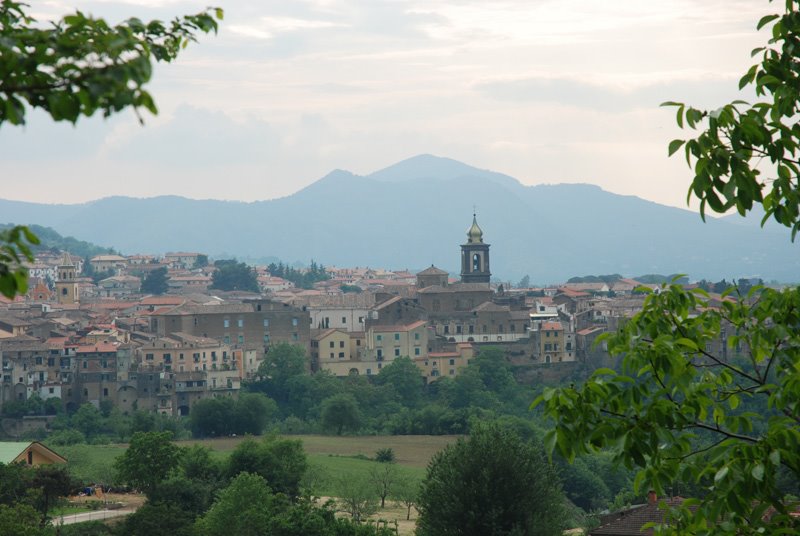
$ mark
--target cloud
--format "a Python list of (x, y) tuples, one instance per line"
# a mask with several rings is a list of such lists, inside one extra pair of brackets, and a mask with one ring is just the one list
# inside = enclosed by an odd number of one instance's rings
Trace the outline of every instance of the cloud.
[(524, 103), (554, 103), (579, 108), (584, 108), (611, 113), (624, 112), (636, 109), (658, 107), (660, 103), (670, 100), (691, 103), (696, 106), (713, 107), (742, 96), (736, 92), (736, 81), (734, 77), (720, 76), (712, 76), (689, 79), (673, 79), (641, 84), (634, 87), (626, 87), (614, 84), (586, 81), (570, 77), (535, 76), (520, 79), (487, 81), (475, 83), (473, 89), (494, 99)]

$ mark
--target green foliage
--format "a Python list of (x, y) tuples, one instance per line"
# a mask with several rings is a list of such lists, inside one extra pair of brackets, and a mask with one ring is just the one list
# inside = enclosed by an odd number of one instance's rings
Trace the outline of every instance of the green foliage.
[(267, 435), (260, 441), (248, 439), (239, 444), (231, 454), (228, 460), (227, 475), (232, 478), (244, 472), (259, 475), (264, 478), (274, 492), (283, 494), (289, 497), (297, 497), (300, 493), (300, 482), (308, 466), (307, 459), (301, 442), (296, 440), (281, 439), (273, 435)]
[(168, 289), (167, 274), (167, 267), (162, 267), (149, 272), (142, 282), (141, 289), (141, 293), (159, 295), (166, 293)]
[(530, 276), (526, 274), (517, 284), (516, 287), (519, 288), (529, 288), (530, 286)]
[[(102, 247), (89, 242), (79, 240), (70, 236), (62, 236), (52, 228), (34, 224), (32, 224), (27, 227), (39, 240), (38, 244), (32, 246), (31, 249), (35, 254), (42, 251), (49, 251), (55, 253), (66, 251), (72, 255), (86, 259), (103, 254), (115, 254), (115, 249)], [(7, 229), (13, 226), (10, 224), (0, 224), (0, 229)], [(84, 269), (87, 269), (88, 262), (84, 262)]]
[(127, 516), (118, 531), (119, 536), (138, 536), (142, 535), (155, 536), (194, 536), (193, 527), (193, 516), (172, 502), (148, 502), (133, 513)]
[(197, 402), (191, 409), (190, 420), (193, 433), (196, 437), (208, 437), (251, 434), (256, 435), (262, 434), (268, 425), (274, 418), (278, 411), (276, 403), (261, 393), (242, 393), (237, 400), (226, 397), (204, 399)]
[(699, 198), (701, 215), (709, 208), (718, 214), (734, 208), (743, 216), (757, 204), (761, 204), (765, 212), (762, 224), (770, 218), (790, 228), (793, 241), (800, 227), (800, 182), (797, 156), (800, 138), (796, 122), (800, 97), (797, 48), (800, 41), (800, 14), (797, 0), (786, 0), (783, 14), (767, 15), (758, 22), (758, 29), (772, 25), (767, 46), (756, 48), (751, 55), (760, 57), (760, 63), (752, 66), (739, 81), (739, 89), (752, 86), (759, 100), (753, 104), (738, 100), (712, 111), (697, 109), (682, 103), (668, 102), (662, 105), (676, 107), (678, 127), (695, 129), (703, 124), (706, 128), (698, 137), (686, 140), (672, 140), (667, 151), (672, 155), (683, 146), (686, 159), (695, 174), (688, 195)]
[(90, 116), (99, 111), (108, 116), (131, 106), (137, 113), (141, 107), (157, 114), (155, 102), (144, 87), (151, 79), (152, 60), (171, 62), (188, 42), (194, 41), (196, 32), (217, 32), (217, 19), (222, 19), (222, 10), (211, 10), (174, 20), (167, 24), (156, 20), (145, 23), (133, 17), (115, 27), (76, 11), (51, 25), (39, 27), (25, 11), (26, 5), (10, 0), (0, 2), (0, 126), (6, 122), (16, 126), (25, 123), (26, 106), (42, 109), (57, 121), (64, 120), (75, 123), (81, 115)]
[(261, 475), (242, 472), (233, 479), (228, 487), (221, 492), (211, 508), (195, 525), (198, 534), (204, 536), (228, 536), (232, 534), (247, 536), (257, 536), (269, 534), (270, 519), (272, 515), (274, 497), (265, 479)]
[[(661, 494), (675, 483), (692, 486), (698, 498), (693, 511), (684, 507), (676, 521), (676, 531), (690, 531), (711, 524), (715, 533), (726, 534), (775, 530), (776, 525), (798, 523), (781, 514), (768, 519), (762, 514), (771, 506), (784, 515), (787, 507), (779, 476), (786, 470), (796, 482), (800, 477), (800, 421), (798, 417), (800, 401), (800, 289), (775, 290), (754, 288), (747, 297), (725, 300), (719, 309), (710, 308), (702, 292), (689, 292), (674, 284), (647, 298), (643, 310), (608, 340), (610, 354), (622, 356), (622, 373), (600, 368), (581, 388), (548, 389), (537, 401), (558, 424), (548, 435), (547, 443), (571, 460), (576, 454), (611, 448), (619, 462), (639, 469), (635, 482), (636, 490), (655, 489)], [(713, 350), (715, 341), (722, 341), (729, 349), (740, 346), (746, 349), (742, 359), (727, 358)]]
[(679, 284), (688, 284), (690, 279), (682, 274), (672, 274), (668, 275), (656, 274), (645, 274), (633, 278), (634, 280), (644, 284), (658, 284), (658, 285), (674, 281)]
[(611, 274), (607, 275), (602, 275), (596, 276), (592, 275), (584, 276), (578, 276), (572, 277), (568, 279), (567, 283), (604, 283), (611, 284), (623, 279), (623, 276), (619, 274)]
[(384, 508), (386, 499), (396, 488), (401, 477), (400, 473), (396, 466), (392, 463), (383, 463), (372, 468), (369, 475), (369, 480), (373, 488), (374, 492), (380, 499), (380, 507)]
[(381, 369), (376, 379), (377, 384), (391, 387), (396, 393), (398, 402), (408, 407), (414, 407), (418, 405), (423, 394), (424, 380), (419, 371), (419, 367), (408, 357), (401, 357), (396, 359)]
[(336, 494), (340, 509), (348, 513), (354, 521), (359, 522), (378, 511), (378, 494), (376, 488), (376, 484), (369, 478), (348, 475), (340, 478), (336, 484)]
[(390, 447), (386, 447), (388, 448), (383, 448), (376, 451), (375, 458), (376, 461), (382, 463), (391, 463), (396, 460), (396, 456), (394, 450)]
[(43, 536), (53, 534), (49, 528), (41, 526), (39, 516), (35, 509), (26, 504), (18, 504), (12, 505), (0, 504), (0, 534), (19, 536)]
[(359, 408), (355, 398), (349, 394), (338, 394), (324, 400), (322, 404), (321, 418), (322, 426), (328, 430), (335, 430), (337, 435), (341, 435), (344, 430), (357, 430), (361, 421), (361, 417)]
[[(273, 276), (285, 279), (293, 283), (297, 287), (307, 289), (313, 288), (314, 283), (330, 279), (330, 275), (326, 271), (324, 265), (318, 265), (312, 258), (310, 266), (307, 270), (298, 270), (282, 263), (271, 263), (268, 267), (268, 272)], [(353, 292), (361, 292), (360, 287), (358, 291), (349, 290)]]
[(147, 493), (153, 491), (159, 483), (165, 480), (171, 472), (175, 470), (181, 457), (181, 448), (171, 442), (172, 434), (168, 432), (137, 432), (132, 437), (128, 449), (115, 460), (114, 466), (119, 480)]
[(212, 283), (211, 288), (226, 291), (248, 291), (258, 293), (259, 289), (255, 272), (253, 268), (242, 262), (238, 262), (234, 260), (222, 260), (214, 262), (216, 269), (212, 275)]
[(467, 439), (460, 439), (435, 455), (430, 464), (419, 494), (417, 534), (427, 536), (452, 534), (475, 535), (504, 535), (508, 534), (559, 535), (565, 526), (564, 499), (553, 468), (548, 462), (541, 448), (525, 443), (514, 433), (496, 426), (480, 426), (473, 430)]
[[(27, 290), (27, 284), (28, 272), (23, 262), (33, 262), (34, 258), (30, 247), (39, 243), (38, 237), (25, 226), (15, 226), (8, 229), (0, 230), (0, 294), (8, 298), (12, 298), (17, 294), (24, 294)], [(3, 4), (0, 4), (0, 36), (2, 36), (3, 28), (3, 10), (8, 0), (3, 0)], [(0, 89), (2, 89), (4, 76), (0, 76)], [(0, 108), (0, 125), (2, 121), (4, 112)], [(0, 43), (0, 52), (4, 47)], [(0, 91), (0, 100), (4, 99)]]
[(356, 285), (353, 285), (343, 284), (341, 285), (340, 286), (340, 290), (344, 293), (360, 293), (364, 290), (362, 288)]
[(193, 269), (199, 269), (207, 266), (208, 264), (208, 256), (204, 254), (198, 254), (193, 266)]

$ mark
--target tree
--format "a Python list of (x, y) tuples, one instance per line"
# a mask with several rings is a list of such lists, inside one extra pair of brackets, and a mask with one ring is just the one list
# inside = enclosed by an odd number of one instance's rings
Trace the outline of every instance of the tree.
[(407, 520), (410, 520), (411, 510), (417, 503), (417, 499), (419, 492), (419, 483), (407, 477), (399, 480), (392, 494), (396, 501), (405, 507), (407, 511)]
[(517, 288), (529, 288), (530, 286), (530, 277), (529, 275), (525, 275), (517, 284)]
[(4, 534), (18, 536), (45, 536), (51, 534), (47, 528), (41, 527), (39, 517), (35, 509), (26, 504), (16, 504), (12, 505), (0, 504), (0, 534)]
[(35, 502), (35, 508), (39, 511), (43, 526), (48, 518), (48, 513), (53, 506), (58, 498), (68, 496), (72, 490), (76, 487), (71, 475), (67, 468), (63, 466), (49, 465), (42, 465), (34, 470), (33, 476), (31, 482), (32, 488), (38, 490), (38, 496)]
[(119, 480), (141, 490), (146, 493), (153, 491), (159, 483), (165, 480), (171, 472), (177, 468), (181, 457), (181, 448), (171, 442), (172, 432), (136, 432), (132, 437), (128, 449), (115, 460), (114, 467)]
[(85, 403), (80, 406), (70, 419), (72, 426), (81, 432), (87, 437), (91, 437), (97, 434), (100, 430), (102, 419), (102, 414), (95, 406), (90, 403)]
[(523, 442), (513, 432), (492, 425), (475, 427), (467, 439), (461, 439), (434, 455), (428, 467), (427, 474), (421, 485), (417, 507), (419, 511), (417, 535), (432, 536), (453, 534), (470, 535), (499, 535), (514, 534), (537, 535), (559, 535), (564, 527), (564, 498), (554, 471), (541, 448)]
[(420, 369), (416, 365), (409, 357), (399, 357), (387, 365), (382, 368), (376, 378), (377, 385), (387, 385), (392, 387), (397, 394), (400, 402), (404, 405), (409, 407), (413, 407), (417, 406), (423, 394), (424, 383), (424, 379), (420, 373)]
[(266, 480), (261, 475), (242, 472), (233, 479), (228, 487), (221, 492), (211, 508), (195, 525), (198, 534), (205, 536), (227, 536), (231, 535), (258, 536), (269, 534), (269, 525), (275, 499)]
[(198, 254), (195, 261), (193, 265), (193, 269), (199, 269), (207, 266), (208, 264), (208, 256), (204, 254)]
[(352, 475), (347, 475), (338, 479), (336, 486), (336, 492), (340, 508), (351, 516), (354, 521), (359, 522), (363, 520), (376, 512), (378, 507), (377, 494), (375, 488), (371, 482), (366, 478)]
[(294, 378), (305, 377), (307, 359), (305, 349), (297, 345), (282, 342), (271, 346), (259, 366), (257, 375), (260, 379), (249, 387), (253, 390), (262, 391), (281, 405), (289, 403), (291, 398), (290, 383)]
[[(146, 23), (134, 18), (115, 26), (76, 12), (47, 27), (35, 27), (35, 21), (26, 12), (26, 5), (12, 0), (1, 0), (0, 5), (0, 128), (3, 124), (24, 125), (26, 106), (46, 111), (54, 121), (65, 120), (75, 123), (81, 115), (90, 116), (101, 110), (106, 117), (131, 106), (136, 113), (142, 107), (156, 115), (157, 109), (151, 95), (143, 88), (150, 81), (153, 60), (170, 62), (200, 32), (216, 32), (223, 13), (221, 9), (214, 9), (177, 19), (168, 24), (156, 20)], [(22, 263), (34, 261), (29, 246), (40, 244), (39, 239), (24, 225), (0, 231), (0, 294), (9, 298), (27, 291), (27, 270)]]
[(386, 499), (393, 491), (398, 483), (400, 476), (397, 467), (394, 463), (382, 463), (379, 465), (375, 466), (370, 469), (368, 477), (371, 484), (375, 492), (380, 499), (380, 507), (384, 508)]
[(142, 535), (155, 536), (193, 536), (192, 526), (193, 518), (191, 513), (181, 509), (178, 505), (171, 502), (152, 502), (148, 501), (133, 513), (127, 516), (117, 532), (121, 536), (138, 536)]
[(259, 288), (255, 272), (251, 267), (244, 263), (233, 260), (220, 260), (215, 263), (216, 270), (212, 275), (212, 283), (211, 288), (227, 291), (248, 291), (258, 293), (260, 289)]
[[(609, 447), (619, 462), (637, 470), (635, 489), (663, 491), (674, 482), (693, 484), (697, 498), (674, 511), (664, 532), (718, 534), (794, 533), (800, 528), (800, 521), (788, 515), (787, 480), (800, 481), (800, 377), (799, 364), (800, 288), (779, 291), (754, 287), (745, 296), (731, 288), (718, 308), (702, 290), (686, 291), (674, 282), (647, 297), (642, 311), (606, 340), (611, 354), (622, 356), (621, 372), (601, 368), (582, 386), (547, 390), (536, 401), (557, 422), (546, 443), (568, 457)], [(759, 29), (773, 23), (768, 46), (754, 51), (762, 59), (741, 78), (740, 89), (752, 84), (762, 101), (751, 105), (738, 101), (708, 113), (676, 102), (678, 123), (694, 129), (705, 123), (706, 128), (696, 139), (671, 141), (667, 152), (674, 154), (682, 145), (694, 173), (689, 195), (700, 199), (701, 216), (707, 207), (718, 213), (734, 208), (742, 216), (759, 204), (764, 210), (763, 225), (770, 217), (791, 229), (792, 240), (800, 227), (797, 150), (800, 136), (795, 118), (800, 100), (798, 45), (800, 41), (800, 13), (797, 0), (786, 0), (784, 15), (767, 15), (758, 22)], [(714, 285), (715, 292), (727, 285), (724, 280)]]
[(321, 422), (323, 427), (328, 430), (335, 430), (337, 435), (341, 435), (345, 429), (356, 431), (360, 425), (361, 421), (361, 417), (357, 402), (352, 395), (343, 393), (325, 399), (322, 404), (321, 417)]
[(167, 276), (167, 267), (161, 267), (148, 273), (144, 279), (141, 286), (141, 293), (159, 295), (166, 293), (168, 289)]
[(247, 439), (239, 444), (229, 457), (227, 470), (228, 476), (232, 478), (244, 472), (259, 475), (264, 478), (274, 492), (283, 494), (292, 499), (300, 495), (300, 483), (308, 465), (307, 459), (301, 442), (297, 440), (281, 439), (271, 434), (259, 441), (252, 439)]

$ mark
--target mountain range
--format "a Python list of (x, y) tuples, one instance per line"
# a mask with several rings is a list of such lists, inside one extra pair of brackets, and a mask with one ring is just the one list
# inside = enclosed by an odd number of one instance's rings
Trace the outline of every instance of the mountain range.
[(797, 281), (800, 270), (800, 244), (790, 242), (788, 230), (771, 224), (763, 228), (738, 217), (708, 218), (705, 224), (695, 212), (605, 191), (594, 185), (572, 184), (526, 186), (510, 176), (475, 168), (451, 159), (422, 154), (363, 177), (338, 169), (291, 196), (267, 201), (245, 202), (195, 200), (173, 195), (148, 198), (109, 197), (83, 204), (53, 205), (0, 200), (0, 223), (37, 224), (129, 254), (190, 250), (205, 252), (215, 258), (234, 257), (246, 260), (273, 259), (308, 262), (312, 258), (326, 265), (420, 269), (433, 264), (457, 274), (460, 268), (459, 245), (465, 241), (474, 205), (478, 205), (478, 221), (491, 248), (493, 275), (513, 281), (527, 274), (534, 283), (560, 282), (574, 275), (609, 273), (687, 273), (694, 279), (757, 276), (766, 280)]

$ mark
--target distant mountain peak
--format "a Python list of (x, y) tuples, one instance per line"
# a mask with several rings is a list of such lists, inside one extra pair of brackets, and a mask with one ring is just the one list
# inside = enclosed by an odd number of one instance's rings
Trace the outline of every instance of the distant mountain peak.
[(429, 154), (421, 154), (406, 159), (368, 175), (367, 178), (382, 182), (402, 182), (416, 180), (455, 180), (469, 177), (484, 179), (511, 188), (520, 186), (519, 181), (510, 176), (488, 170), (477, 168), (453, 159)]

